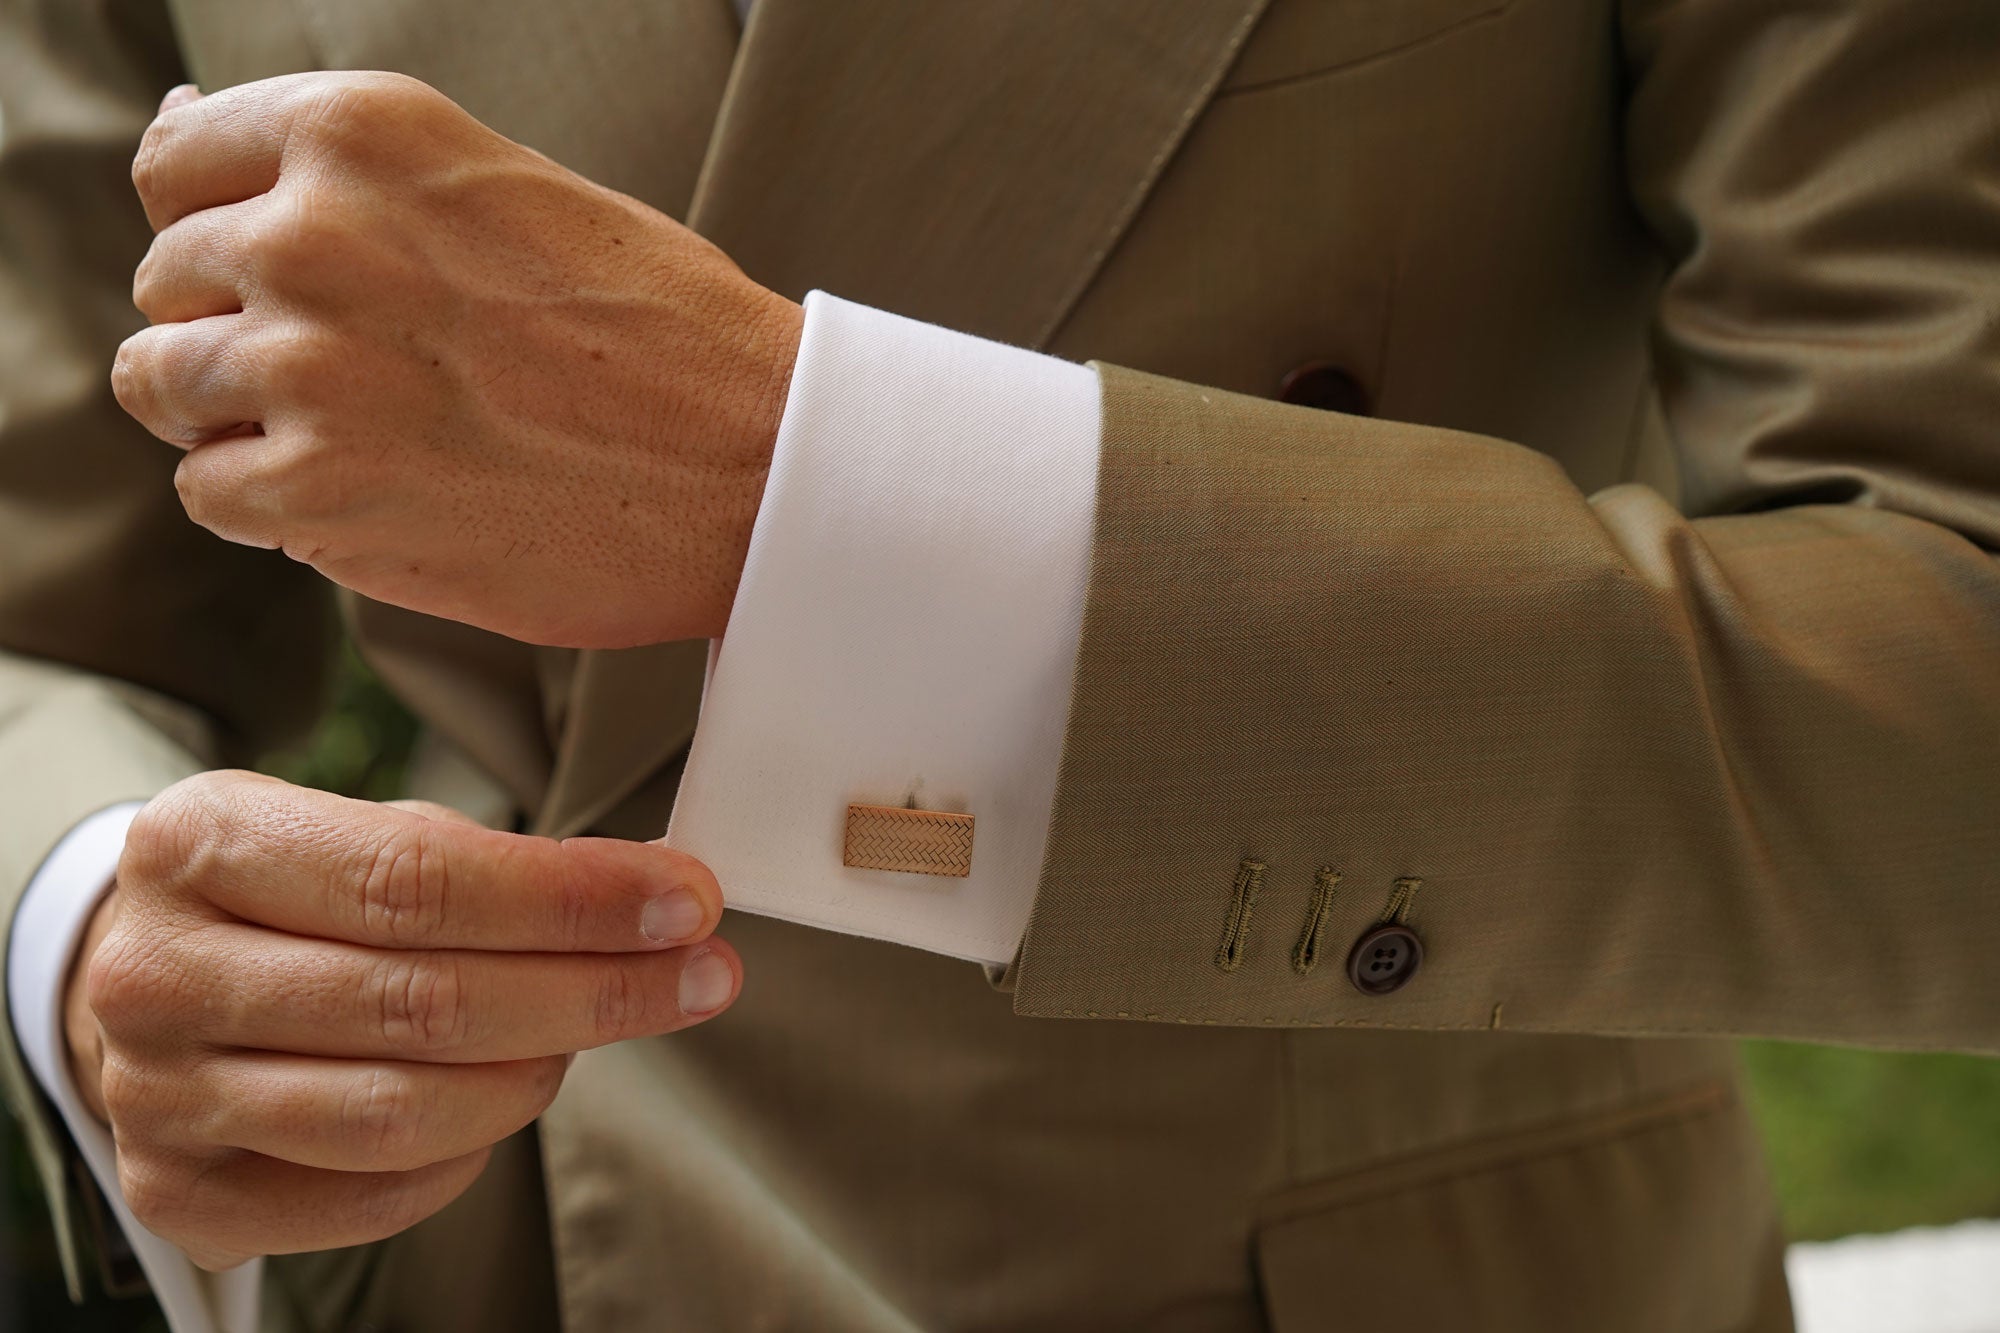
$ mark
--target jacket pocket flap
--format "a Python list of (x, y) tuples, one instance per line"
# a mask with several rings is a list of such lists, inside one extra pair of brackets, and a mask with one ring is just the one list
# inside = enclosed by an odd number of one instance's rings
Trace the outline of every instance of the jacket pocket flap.
[(1708, 1084), (1673, 1097), (1566, 1123), (1445, 1149), (1302, 1188), (1273, 1200), (1257, 1236), (1256, 1255), (1268, 1317), (1276, 1333), (1372, 1333), (1376, 1330), (1476, 1329), (1486, 1333), (1716, 1333), (1725, 1330), (1791, 1330), (1779, 1228), (1766, 1190), (1754, 1131), (1726, 1088)]
[(1378, 56), (1407, 49), (1473, 20), (1505, 10), (1513, 0), (1274, 0), (1219, 90), (1219, 94), (1246, 91), (1332, 71)]

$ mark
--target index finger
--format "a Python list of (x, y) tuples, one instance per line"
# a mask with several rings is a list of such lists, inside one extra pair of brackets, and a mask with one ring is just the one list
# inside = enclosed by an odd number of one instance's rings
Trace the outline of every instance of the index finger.
[(723, 905), (714, 875), (696, 859), (659, 845), (604, 838), (556, 840), (490, 830), (469, 821), (446, 820), (277, 782), (239, 780), (196, 791), (161, 821), (170, 845), (152, 850), (151, 876), (242, 920), (305, 936), (394, 949), (598, 952), (651, 951), (704, 938), (715, 928)]
[(159, 113), (146, 130), (134, 160), (132, 178), (155, 233), (195, 211), (248, 200), (269, 191), (279, 178), (284, 149), (295, 120), (310, 103), (311, 86), (323, 75), (301, 74), (264, 80), (194, 97), (178, 96), (179, 88), (163, 99)]

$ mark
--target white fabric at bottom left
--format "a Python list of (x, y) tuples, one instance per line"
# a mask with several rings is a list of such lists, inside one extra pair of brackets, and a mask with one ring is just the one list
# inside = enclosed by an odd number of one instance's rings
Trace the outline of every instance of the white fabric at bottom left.
[(63, 987), (93, 910), (111, 884), (128, 827), (141, 805), (135, 802), (102, 810), (79, 823), (54, 849), (31, 880), (18, 906), (10, 936), (7, 964), (8, 1001), (16, 1038), (27, 1064), (63, 1120), (129, 1242), (174, 1333), (255, 1333), (259, 1315), (262, 1259), (255, 1259), (223, 1274), (210, 1274), (199, 1268), (174, 1245), (150, 1232), (130, 1213), (120, 1187), (112, 1135), (84, 1103), (70, 1073), (63, 1027)]

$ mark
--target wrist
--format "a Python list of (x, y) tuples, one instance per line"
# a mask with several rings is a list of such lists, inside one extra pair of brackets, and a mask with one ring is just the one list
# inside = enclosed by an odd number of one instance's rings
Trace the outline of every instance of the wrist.
[(759, 288), (760, 307), (755, 317), (742, 323), (743, 336), (735, 360), (740, 378), (737, 392), (744, 411), (739, 467), (732, 469), (732, 491), (727, 501), (725, 571), (717, 605), (704, 617), (706, 637), (719, 637), (726, 627), (764, 495), (802, 339), (805, 312), (800, 304)]
[(804, 321), (804, 306), (773, 293), (765, 292), (765, 309), (759, 321), (752, 364), (758, 368), (753, 449), (761, 464), (759, 471), (767, 473), (781, 425), (802, 340)]

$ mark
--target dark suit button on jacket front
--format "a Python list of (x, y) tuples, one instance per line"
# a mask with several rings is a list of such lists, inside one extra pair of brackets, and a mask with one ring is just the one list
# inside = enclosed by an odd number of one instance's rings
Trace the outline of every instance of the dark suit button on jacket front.
[(1368, 995), (1384, 995), (1401, 988), (1416, 974), (1422, 964), (1423, 952), (1421, 941), (1413, 931), (1401, 924), (1383, 924), (1365, 933), (1356, 943), (1348, 958), (1347, 967), (1349, 978), (1357, 989)]
[(1289, 404), (1362, 416), (1369, 415), (1370, 407), (1367, 396), (1358, 381), (1344, 369), (1328, 361), (1311, 361), (1287, 373), (1279, 384), (1278, 399)]

